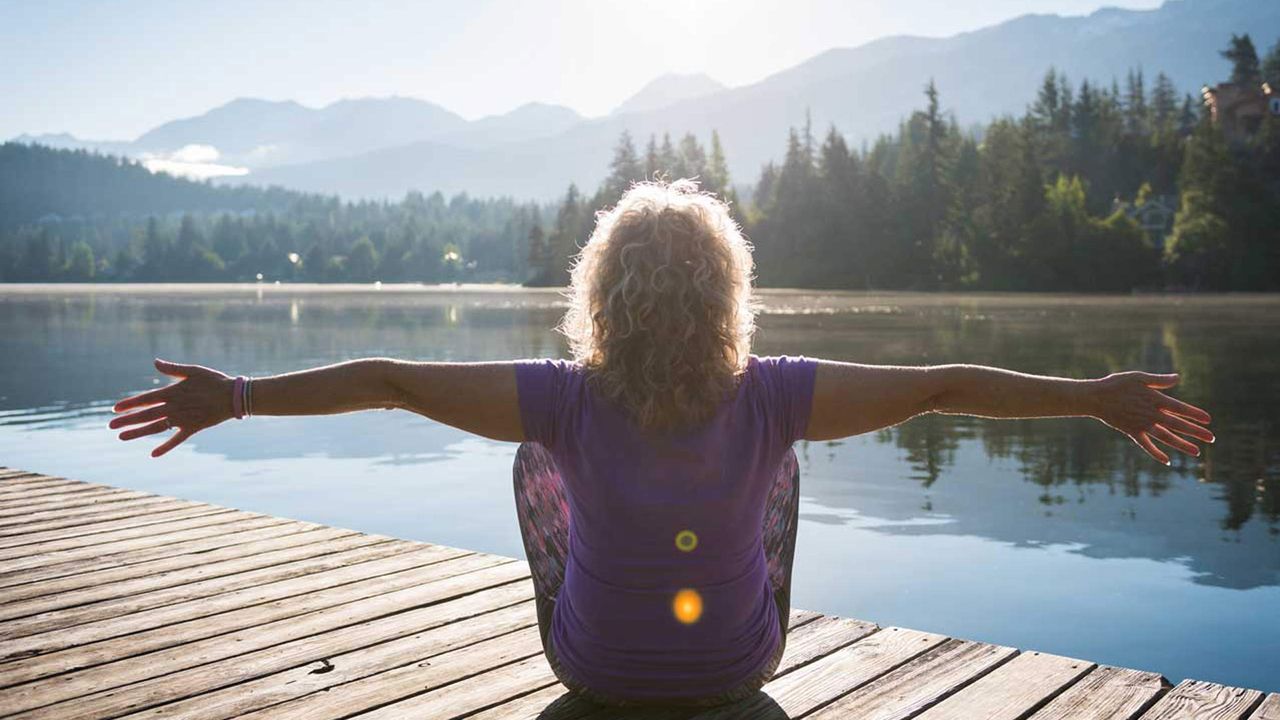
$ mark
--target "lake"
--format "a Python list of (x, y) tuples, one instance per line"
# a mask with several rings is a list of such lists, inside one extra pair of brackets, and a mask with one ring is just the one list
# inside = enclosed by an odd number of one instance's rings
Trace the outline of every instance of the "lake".
[[(799, 442), (802, 503), (793, 582), (796, 607), (1164, 673), (1274, 691), (1280, 684), (1280, 296), (1046, 296), (765, 291), (755, 352), (892, 364), (980, 363), (1043, 374), (1090, 378), (1126, 369), (1181, 373), (1182, 383), (1168, 392), (1210, 411), (1217, 440), (1199, 459), (1172, 452), (1172, 468), (1153, 461), (1127, 438), (1090, 419), (993, 420), (936, 414), (839, 442)], [(381, 411), (311, 418), (256, 417), (204, 431), (160, 460), (147, 456), (155, 438), (124, 443), (106, 425), (116, 399), (166, 382), (150, 366), (153, 357), (205, 364), (233, 374), (269, 374), (368, 355), (427, 360), (476, 360), (568, 356), (565, 344), (551, 329), (564, 309), (557, 291), (493, 287), (111, 286), (0, 287), (0, 464), (365, 531), (523, 557), (510, 484), (515, 445), (476, 438), (409, 413)]]

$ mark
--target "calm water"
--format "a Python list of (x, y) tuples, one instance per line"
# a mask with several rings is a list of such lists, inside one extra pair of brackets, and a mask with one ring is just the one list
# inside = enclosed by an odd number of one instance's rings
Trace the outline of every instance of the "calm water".
[[(1280, 687), (1280, 297), (1120, 298), (769, 293), (755, 351), (894, 364), (979, 363), (1082, 378), (1128, 368), (1183, 374), (1174, 394), (1211, 411), (1218, 440), (1199, 460), (1175, 453), (1171, 469), (1155, 463), (1124, 437), (1095, 421), (1082, 419), (1003, 421), (936, 415), (842, 442), (800, 443), (802, 503), (793, 592), (798, 607), (1127, 666), (1270, 690)], [(255, 418), (207, 430), (162, 459), (149, 459), (150, 439), (123, 444), (106, 426), (114, 400), (161, 383), (149, 364), (154, 356), (206, 364), (233, 373), (266, 374), (372, 354), (446, 361), (566, 355), (565, 346), (550, 329), (563, 309), (555, 292), (492, 289), (108, 288), (0, 289), (0, 464), (352, 528), (523, 557), (509, 480), (515, 445), (477, 439), (409, 413), (379, 411), (315, 418)]]

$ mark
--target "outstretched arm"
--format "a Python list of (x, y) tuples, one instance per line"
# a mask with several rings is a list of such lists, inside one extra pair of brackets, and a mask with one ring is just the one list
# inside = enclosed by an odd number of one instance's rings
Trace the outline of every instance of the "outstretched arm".
[[(514, 366), (511, 362), (448, 363), (399, 361), (384, 357), (355, 360), (253, 380), (253, 413), (259, 415), (325, 415), (372, 409), (406, 409), (461, 429), (496, 440), (519, 441), (524, 439), (517, 401)], [(110, 428), (136, 426), (119, 434), (124, 441), (174, 429), (178, 432), (152, 451), (153, 458), (164, 454), (196, 433), (232, 418), (232, 377), (209, 367), (155, 360), (157, 370), (180, 379), (176, 383), (124, 399), (114, 406), (115, 412), (137, 411), (112, 419)]]
[(1160, 375), (1134, 371), (1115, 373), (1099, 379), (1078, 379), (1033, 375), (981, 365), (891, 366), (819, 361), (807, 439), (824, 440), (864, 433), (897, 424), (923, 413), (961, 414), (992, 418), (1093, 417), (1128, 436), (1154, 459), (1169, 465), (1169, 456), (1152, 440), (1197, 457), (1200, 449), (1181, 435), (1212, 443), (1215, 437), (1205, 426), (1211, 419), (1207, 412), (1159, 391), (1177, 383), (1177, 374)]

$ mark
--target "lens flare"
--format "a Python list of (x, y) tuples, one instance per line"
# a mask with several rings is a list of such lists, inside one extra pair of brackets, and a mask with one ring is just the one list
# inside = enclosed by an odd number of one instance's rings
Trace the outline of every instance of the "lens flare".
[(678, 621), (686, 625), (695, 623), (700, 619), (703, 608), (702, 598), (696, 590), (687, 588), (677, 591), (673, 601), (673, 613)]
[(685, 552), (690, 552), (695, 549), (698, 543), (697, 535), (691, 530), (685, 529), (677, 533), (675, 537), (675, 544), (678, 549)]

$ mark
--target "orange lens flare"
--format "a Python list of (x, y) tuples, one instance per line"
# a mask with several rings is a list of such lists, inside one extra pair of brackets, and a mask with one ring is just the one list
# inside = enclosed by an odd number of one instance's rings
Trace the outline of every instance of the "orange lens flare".
[(685, 552), (690, 552), (695, 549), (698, 543), (697, 535), (691, 530), (685, 529), (677, 533), (675, 537), (675, 544), (678, 549)]
[(695, 623), (700, 619), (703, 609), (703, 604), (701, 596), (696, 590), (686, 588), (678, 591), (673, 599), (673, 613), (678, 621), (686, 625)]

